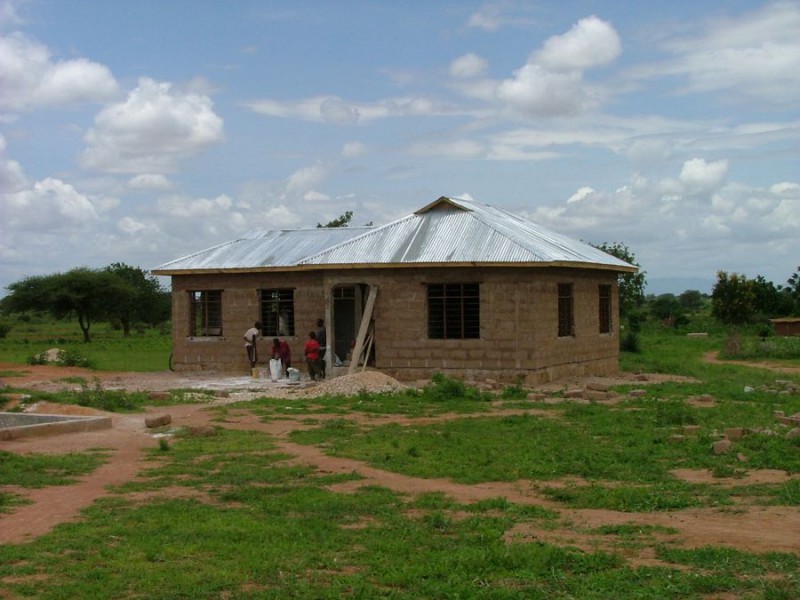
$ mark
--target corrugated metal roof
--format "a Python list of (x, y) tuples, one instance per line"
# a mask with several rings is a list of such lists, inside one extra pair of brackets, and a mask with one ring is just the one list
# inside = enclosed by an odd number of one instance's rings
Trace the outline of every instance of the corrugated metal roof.
[(336, 245), (372, 228), (362, 227), (348, 228), (323, 228), (288, 230), (254, 230), (236, 239), (163, 264), (151, 271), (160, 274), (165, 274), (169, 271), (244, 269), (297, 266), (306, 257)]
[(631, 271), (634, 267), (589, 245), (547, 229), (506, 211), (474, 201), (442, 197), (412, 214), (379, 228), (326, 228), (254, 232), (236, 240), (157, 267), (153, 272), (167, 276), (172, 271), (234, 269), (326, 265), (382, 265), (467, 263), (512, 264), (589, 264), (620, 271)]

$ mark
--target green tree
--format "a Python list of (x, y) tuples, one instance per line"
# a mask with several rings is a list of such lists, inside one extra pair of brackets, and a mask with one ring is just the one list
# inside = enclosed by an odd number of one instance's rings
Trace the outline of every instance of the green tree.
[(755, 303), (756, 317), (760, 320), (764, 320), (778, 316), (785, 316), (791, 314), (793, 306), (793, 302), (791, 296), (783, 289), (774, 285), (772, 281), (767, 281), (764, 277), (759, 275), (751, 283), (755, 297)]
[(732, 325), (741, 325), (751, 321), (756, 311), (756, 296), (753, 284), (743, 275), (735, 273), (730, 274), (720, 270), (717, 274), (717, 280), (712, 291), (712, 315), (722, 323)]
[(317, 224), (317, 228), (328, 228), (345, 227), (349, 224), (352, 219), (353, 213), (352, 211), (346, 211), (344, 214), (333, 220), (324, 225), (320, 223)]
[(144, 323), (152, 326), (165, 321), (169, 319), (171, 307), (168, 293), (163, 290), (157, 278), (148, 274), (140, 268), (127, 265), (123, 263), (113, 263), (104, 270), (119, 278), (131, 287), (131, 293), (123, 298), (117, 303), (108, 307), (109, 316), (117, 318), (122, 325), (124, 337), (129, 337), (131, 325), (137, 323)]
[(634, 273), (623, 273), (618, 276), (618, 280), (620, 303), (620, 314), (623, 319), (643, 304), (645, 296), (644, 291), (646, 284), (646, 271), (642, 270), (636, 259), (634, 254), (627, 245), (618, 242), (610, 243), (605, 242), (595, 247), (640, 269)]
[(787, 285), (784, 289), (792, 300), (793, 305), (791, 310), (791, 314), (796, 316), (800, 315), (800, 265), (795, 272), (791, 275), (787, 281)]
[(125, 302), (133, 293), (133, 288), (119, 277), (107, 271), (99, 271), (86, 268), (76, 268), (67, 272), (44, 276), (29, 277), (8, 286), (9, 293), (2, 301), (4, 310), (11, 312), (43, 311), (58, 319), (73, 317), (77, 318), (85, 342), (91, 342), (90, 328), (93, 322), (107, 318), (112, 312), (113, 307)]
[(704, 296), (699, 290), (686, 290), (678, 296), (678, 300), (682, 308), (688, 311), (696, 311), (702, 308), (704, 300)]

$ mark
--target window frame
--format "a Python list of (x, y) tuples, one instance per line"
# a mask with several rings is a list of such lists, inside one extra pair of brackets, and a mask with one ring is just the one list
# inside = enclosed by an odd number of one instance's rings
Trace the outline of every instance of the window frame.
[(573, 283), (557, 283), (557, 334), (559, 338), (575, 337), (574, 306), (574, 287)]
[(427, 336), (429, 340), (480, 339), (481, 311), (480, 286), (479, 282), (449, 282), (445, 283), (426, 283), (427, 325)]
[(217, 289), (209, 290), (188, 290), (189, 306), (189, 337), (219, 337), (223, 336), (222, 300), (223, 296), (223, 290)]
[[(295, 288), (264, 288), (259, 290), (259, 313), (262, 326), (261, 335), (265, 337), (295, 337), (295, 301), (294, 296)], [(281, 314), (285, 312), (285, 317)]]

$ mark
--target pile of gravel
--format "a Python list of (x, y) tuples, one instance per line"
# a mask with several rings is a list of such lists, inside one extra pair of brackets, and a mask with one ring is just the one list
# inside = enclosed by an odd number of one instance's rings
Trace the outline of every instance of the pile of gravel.
[(391, 377), (378, 371), (365, 371), (342, 376), (320, 382), (316, 385), (305, 387), (298, 395), (312, 398), (327, 395), (355, 395), (363, 392), (368, 393), (382, 393), (402, 391), (408, 387)]

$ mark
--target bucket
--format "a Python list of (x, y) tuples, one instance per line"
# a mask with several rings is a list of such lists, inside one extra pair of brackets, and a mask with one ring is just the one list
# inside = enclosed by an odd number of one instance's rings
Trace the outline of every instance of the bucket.
[(300, 380), (300, 372), (298, 369), (291, 367), (287, 368), (288, 377), (289, 381), (293, 383), (298, 383)]

